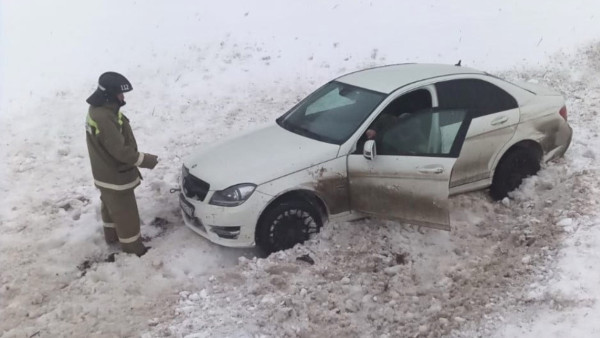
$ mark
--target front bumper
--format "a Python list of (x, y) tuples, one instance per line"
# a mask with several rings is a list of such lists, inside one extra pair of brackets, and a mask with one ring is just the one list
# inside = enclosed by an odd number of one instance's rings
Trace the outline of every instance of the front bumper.
[[(270, 200), (270, 196), (254, 191), (247, 201), (240, 205), (235, 207), (225, 207), (208, 204), (214, 191), (210, 191), (203, 202), (185, 197), (182, 193), (180, 196), (180, 207), (184, 222), (190, 229), (211, 241), (217, 244), (230, 247), (251, 247), (255, 245), (255, 229), (261, 212)], [(190, 216), (190, 208), (185, 206), (186, 202), (194, 208)]]

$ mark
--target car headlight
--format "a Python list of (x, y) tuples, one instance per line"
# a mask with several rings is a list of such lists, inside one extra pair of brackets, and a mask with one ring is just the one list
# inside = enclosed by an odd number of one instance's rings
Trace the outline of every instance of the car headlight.
[(248, 183), (241, 184), (235, 185), (220, 191), (216, 191), (211, 198), (209, 204), (220, 206), (232, 207), (240, 205), (246, 201), (251, 195), (254, 191), (257, 185)]

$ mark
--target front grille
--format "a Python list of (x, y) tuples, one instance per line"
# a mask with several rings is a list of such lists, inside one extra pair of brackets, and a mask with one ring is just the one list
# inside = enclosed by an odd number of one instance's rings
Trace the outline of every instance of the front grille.
[(210, 186), (208, 183), (190, 174), (188, 169), (183, 165), (182, 170), (183, 191), (186, 197), (196, 199), (203, 202), (209, 190)]

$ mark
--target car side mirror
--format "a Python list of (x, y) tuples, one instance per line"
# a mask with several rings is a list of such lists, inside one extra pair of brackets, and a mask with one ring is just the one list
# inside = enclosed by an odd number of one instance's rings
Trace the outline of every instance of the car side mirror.
[(374, 159), (376, 155), (376, 145), (375, 140), (367, 140), (364, 145), (363, 151), (363, 155), (366, 159), (370, 160), (374, 160)]

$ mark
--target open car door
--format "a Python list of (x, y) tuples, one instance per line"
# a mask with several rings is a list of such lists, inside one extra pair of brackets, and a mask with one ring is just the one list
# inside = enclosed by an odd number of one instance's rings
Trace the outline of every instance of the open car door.
[[(353, 210), (383, 218), (395, 219), (418, 225), (422, 225), (450, 231), (449, 210), (449, 184), (453, 168), (462, 146), (470, 121), (468, 110), (430, 108), (408, 114), (400, 114), (391, 118), (387, 117), (384, 124), (380, 123), (374, 141), (366, 141), (364, 154), (352, 154), (348, 156), (348, 169), (351, 205)], [(376, 120), (373, 125), (378, 125)]]

